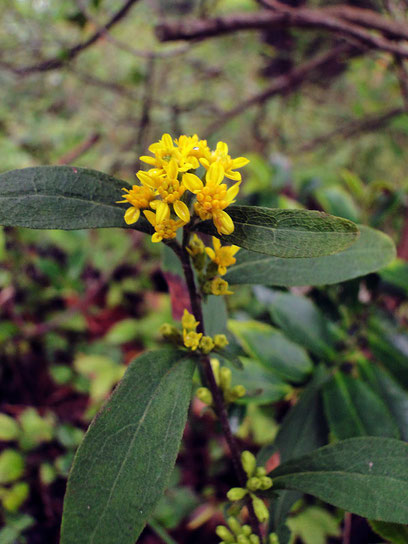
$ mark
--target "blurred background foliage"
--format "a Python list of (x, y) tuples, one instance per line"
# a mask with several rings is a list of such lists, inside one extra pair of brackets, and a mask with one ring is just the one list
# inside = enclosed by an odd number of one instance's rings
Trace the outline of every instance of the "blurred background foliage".
[[(256, 96), (299, 61), (326, 50), (337, 40), (320, 31), (240, 32), (196, 42), (160, 43), (154, 31), (159, 23), (259, 10), (254, 0), (137, 1), (120, 21), (69, 62), (70, 49), (98, 32), (124, 4), (116, 0), (3, 0), (0, 5), (2, 31), (0, 35), (0, 171), (44, 164), (68, 164), (97, 169), (132, 182), (149, 144), (168, 131), (174, 136), (196, 133), (213, 144), (220, 139), (228, 143), (232, 156), (247, 155), (252, 161), (243, 174), (241, 202), (272, 207), (304, 207), (323, 210), (388, 232), (398, 246), (399, 258), (379, 273), (327, 288), (293, 288), (290, 293), (241, 285), (229, 299), (231, 343), (248, 364), (244, 375), (233, 369), (235, 379), (246, 386), (251, 395), (231, 408), (231, 421), (246, 448), (255, 450), (273, 441), (284, 418), (321, 365), (339, 370), (323, 389), (318, 412), (326, 440), (373, 434), (408, 438), (408, 273), (407, 170), (408, 118), (393, 57), (382, 51), (352, 56), (346, 63), (336, 59), (299, 87), (254, 104), (231, 117), (227, 113), (249, 97)], [(160, 269), (160, 249), (137, 231), (111, 230), (61, 232), (5, 228), (0, 231), (0, 462), (1, 544), (57, 542), (66, 479), (75, 450), (91, 420), (132, 359), (144, 350), (159, 346), (158, 326), (171, 319), (172, 310), (165, 276)], [(223, 520), (220, 507), (234, 481), (226, 451), (211, 413), (195, 400), (173, 481), (140, 542), (216, 542), (214, 527)], [(289, 524), (295, 541), (309, 544), (341, 541), (343, 513), (310, 499), (296, 503)], [(351, 542), (377, 542), (368, 524), (354, 515)], [(273, 337), (282, 344), (272, 366), (264, 365), (272, 356), (267, 339)], [(287, 367), (286, 349), (300, 358), (297, 368)], [(29, 69), (54, 58), (56, 69)], [(378, 11), (381, 7), (372, 2), (360, 5)], [(178, 285), (172, 284), (174, 303)], [(291, 297), (275, 304), (278, 296)], [(362, 419), (370, 410), (375, 417)], [(266, 345), (264, 354), (255, 348)]]

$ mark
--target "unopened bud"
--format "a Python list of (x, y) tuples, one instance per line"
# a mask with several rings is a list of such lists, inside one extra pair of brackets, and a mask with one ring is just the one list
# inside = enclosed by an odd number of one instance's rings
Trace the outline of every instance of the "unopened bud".
[(229, 343), (225, 334), (216, 334), (213, 338), (215, 346), (216, 347), (220, 349), (222, 349), (228, 345)]
[(241, 533), (242, 529), (240, 524), (238, 520), (232, 516), (227, 519), (227, 522), (229, 526), (234, 533), (235, 535), (239, 535)]
[(250, 544), (250, 542), (248, 538), (244, 535), (242, 534), (237, 536), (237, 544)]
[(249, 536), (249, 540), (251, 544), (260, 544), (260, 541), (258, 536), (254, 534), (252, 534)]
[(237, 487), (230, 489), (227, 494), (227, 498), (231, 501), (237, 501), (242, 499), (247, 493), (247, 489)]
[(247, 484), (247, 488), (252, 491), (254, 492), (261, 488), (261, 481), (259, 478), (255, 477), (252, 477), (248, 479)]
[(221, 388), (225, 391), (229, 390), (231, 384), (231, 380), (232, 374), (230, 369), (226, 367), (222, 367), (220, 370), (220, 384)]
[(271, 478), (266, 476), (262, 476), (260, 479), (260, 489), (262, 490), (266, 490), (272, 487), (273, 483), (273, 482)]
[(250, 478), (251, 478), (255, 471), (256, 467), (256, 458), (250, 451), (246, 450), (244, 451), (243, 451), (241, 455), (241, 459), (242, 465), (249, 479)]
[(251, 535), (252, 531), (251, 527), (248, 525), (243, 525), (242, 527), (242, 531), (244, 535), (248, 536)]
[(210, 390), (204, 387), (202, 387), (197, 389), (196, 394), (197, 398), (207, 405), (212, 405), (213, 402), (213, 398)]
[(203, 336), (200, 341), (199, 347), (201, 351), (205, 354), (206, 354), (210, 353), (213, 349), (214, 347), (214, 343), (211, 337), (209, 336)]
[(219, 372), (220, 366), (219, 360), (212, 357), (210, 361), (212, 369), (217, 385), (219, 385), (220, 381), (220, 376)]
[(246, 390), (244, 386), (242, 385), (235, 385), (231, 390), (231, 394), (236, 398), (234, 399), (241, 398), (246, 395)]
[(269, 536), (269, 544), (279, 544), (279, 539), (276, 533), (271, 533)]
[(173, 342), (181, 342), (182, 337), (181, 336), (181, 332), (174, 326), (168, 323), (165, 323), (160, 326), (159, 332), (161, 336), (167, 340), (169, 340)]
[(252, 498), (252, 502), (255, 513), (256, 516), (261, 523), (265, 522), (269, 517), (269, 513), (266, 506), (262, 500), (257, 497), (253, 496)]
[(233, 543), (235, 539), (231, 532), (224, 526), (221, 525), (216, 527), (216, 531), (215, 531), (218, 537), (220, 538), (225, 542), (229, 543)]
[(257, 467), (255, 474), (257, 477), (261, 477), (266, 476), (267, 472), (265, 468), (263, 467)]

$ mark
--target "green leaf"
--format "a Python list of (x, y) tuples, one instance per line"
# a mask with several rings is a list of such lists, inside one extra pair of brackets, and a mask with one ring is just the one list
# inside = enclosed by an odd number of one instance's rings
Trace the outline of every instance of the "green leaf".
[(385, 319), (375, 316), (369, 319), (367, 335), (369, 346), (372, 351), (375, 358), (379, 361), (391, 372), (395, 379), (405, 387), (408, 387), (408, 335), (400, 331), (391, 320)]
[(381, 436), (399, 438), (399, 431), (386, 405), (380, 397), (364, 382), (346, 375), (340, 371), (334, 375), (332, 380), (323, 388), (324, 407), (330, 430), (338, 440), (359, 436)]
[[(75, 229), (107, 227), (127, 227), (124, 218), (126, 206), (115, 203), (121, 199), (123, 185), (128, 187), (127, 183), (98, 171), (68, 166), (43, 166), (9, 171), (0, 175), (0, 224), (6, 226), (17, 226), (41, 229), (61, 229), (68, 230)], [(146, 219), (142, 216), (133, 227), (144, 232), (153, 232)]]
[(229, 328), (237, 338), (247, 355), (258, 360), (267, 368), (274, 371), (278, 376), (284, 380), (295, 382), (302, 382), (312, 370), (313, 365), (305, 350), (296, 344), (287, 339), (281, 332), (267, 324), (255, 321), (238, 321), (230, 320), (228, 323)]
[[(292, 407), (285, 417), (280, 428), (274, 444), (280, 455), (281, 463), (309, 452), (327, 443), (327, 427), (322, 415), (322, 404), (320, 392), (323, 385), (330, 377), (325, 367), (319, 366), (316, 370), (313, 378), (300, 397), (298, 402)], [(292, 505), (300, 498), (301, 494), (295, 491), (281, 491), (277, 499), (271, 502), (270, 517), (271, 530), (281, 532), (284, 521)]]
[[(313, 303), (308, 298), (287, 293), (265, 289), (261, 291), (267, 303), (272, 319), (285, 333), (291, 339), (309, 350), (316, 355), (321, 357), (334, 358), (336, 354), (334, 347), (335, 336), (334, 333), (335, 327)], [(261, 296), (260, 290), (258, 295)]]
[(298, 536), (304, 544), (326, 544), (327, 538), (331, 536), (338, 537), (341, 535), (339, 524), (335, 517), (323, 509), (317, 506), (311, 506), (295, 516), (290, 518), (287, 523), (292, 532), (291, 544), (295, 542)]
[(395, 439), (375, 437), (351, 438), (350, 439), (318, 449), (307, 455), (284, 463), (269, 474), (273, 479), (273, 490), (290, 489), (313, 495), (323, 501), (366, 518), (403, 524), (408, 522), (408, 444)]
[(359, 365), (366, 379), (370, 385), (384, 401), (398, 426), (402, 439), (408, 442), (408, 392), (402, 388), (396, 380), (385, 370), (373, 364), (369, 361), (365, 361)]
[(406, 544), (408, 541), (408, 527), (404, 525), (394, 523), (390, 523), (379, 521), (372, 520), (368, 523), (374, 531), (383, 538), (389, 542), (393, 544)]
[(408, 294), (408, 263), (401, 259), (396, 259), (380, 272), (381, 279), (388, 283), (397, 287), (405, 292), (405, 294)]
[(243, 369), (237, 369), (231, 362), (232, 382), (233, 386), (238, 385), (243, 385), (246, 389), (247, 395), (237, 401), (239, 404), (257, 404), (259, 405), (272, 403), (282, 399), (293, 390), (290, 386), (272, 371), (267, 369), (259, 361), (245, 357), (241, 357), (243, 364)]
[(195, 230), (216, 236), (227, 244), (234, 244), (246, 249), (279, 257), (288, 258), (315, 257), (334, 254), (347, 248), (356, 241), (358, 234), (358, 229), (355, 224), (345, 219), (334, 217), (318, 211), (298, 210), (292, 209), (288, 210), (249, 206), (231, 206), (227, 210), (235, 225), (234, 233), (225, 236), (219, 235), (212, 221), (201, 222), (196, 225)]
[(325, 187), (317, 190), (315, 195), (321, 207), (328, 213), (348, 219), (354, 222), (359, 220), (360, 213), (350, 194), (341, 187), (337, 186), (332, 186), (330, 187)]
[(264, 256), (250, 251), (240, 250), (237, 254), (237, 263), (225, 274), (225, 279), (231, 284), (252, 284), (286, 286), (321, 285), (333, 284), (345, 281), (374, 272), (385, 266), (393, 260), (396, 252), (394, 243), (388, 236), (381, 232), (366, 226), (359, 226), (360, 232), (359, 238), (346, 250), (336, 254), (322, 257), (289, 259), (276, 257)]
[(225, 334), (227, 325), (227, 309), (224, 297), (209, 295), (203, 303), (202, 307), (205, 327), (206, 335), (213, 336), (216, 334)]
[(191, 392), (194, 363), (184, 352), (166, 349), (145, 354), (138, 358), (129, 366), (123, 379), (107, 403), (91, 425), (77, 453), (70, 475), (65, 500), (61, 544), (134, 544), (162, 495), (174, 465), (186, 419)]

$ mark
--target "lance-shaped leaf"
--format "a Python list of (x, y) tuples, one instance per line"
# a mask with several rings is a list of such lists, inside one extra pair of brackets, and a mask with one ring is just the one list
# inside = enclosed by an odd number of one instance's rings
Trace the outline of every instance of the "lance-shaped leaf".
[(174, 465), (186, 419), (191, 393), (194, 364), (183, 352), (167, 349), (144, 354), (131, 363), (115, 392), (91, 425), (76, 455), (67, 486), (60, 544), (134, 544), (166, 487)]
[(357, 226), (349, 220), (332, 216), (318, 211), (313, 211), (293, 209), (277, 209), (249, 206), (231, 206), (226, 210), (233, 220), (235, 227), (234, 232), (229, 235), (219, 235), (212, 221), (199, 222), (194, 229), (219, 237), (226, 244), (233, 244), (254, 251), (283, 258), (297, 258), (316, 257), (334, 254), (344, 250), (357, 240), (358, 232)]
[(366, 518), (404, 524), (408, 522), (408, 444), (392, 438), (370, 437), (349, 439), (314, 451), (307, 455), (284, 463), (268, 475), (273, 478), (273, 490), (290, 489), (313, 495), (328, 503)]
[[(116, 203), (123, 193), (122, 188), (129, 185), (125, 182), (98, 171), (70, 166), (42, 166), (10, 171), (0, 175), (0, 225), (26, 227), (40, 229), (61, 229), (68, 230), (75, 229), (107, 227), (127, 227), (124, 219), (125, 205)], [(143, 216), (132, 227), (151, 234), (152, 229)]]
[(360, 236), (349, 248), (334, 255), (311, 258), (297, 258), (291, 259), (267, 256), (248, 251), (242, 250), (237, 253), (237, 262), (226, 274), (225, 279), (231, 284), (251, 284), (285, 286), (324, 285), (342, 282), (377, 271), (392, 261), (396, 253), (395, 246), (391, 238), (379, 231), (366, 226), (359, 226)]

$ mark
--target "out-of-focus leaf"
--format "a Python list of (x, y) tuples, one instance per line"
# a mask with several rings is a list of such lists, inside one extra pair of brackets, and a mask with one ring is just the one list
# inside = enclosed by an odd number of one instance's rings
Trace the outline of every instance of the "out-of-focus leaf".
[(290, 259), (266, 256), (249, 251), (241, 250), (237, 253), (237, 262), (226, 274), (225, 279), (231, 284), (251, 284), (285, 286), (322, 285), (333, 284), (345, 281), (377, 271), (388, 264), (394, 259), (396, 252), (394, 243), (387, 235), (369, 227), (359, 225), (360, 235), (356, 242), (347, 249), (334, 255), (312, 258), (304, 258)]
[(339, 186), (332, 186), (319, 189), (316, 193), (317, 200), (321, 206), (326, 212), (336, 216), (343, 217), (357, 223), (360, 218), (360, 213), (355, 203), (349, 193)]
[(394, 259), (387, 267), (381, 270), (380, 276), (384, 281), (401, 289), (408, 295), (408, 263), (401, 259)]
[(61, 544), (91, 544), (102, 541), (106, 544), (134, 544), (167, 485), (177, 454), (186, 418), (191, 392), (194, 363), (184, 352), (167, 349), (147, 353), (135, 360), (128, 368), (124, 378), (89, 429), (77, 453), (70, 475), (65, 500), (61, 537)]
[(227, 235), (219, 235), (212, 221), (205, 221), (197, 224), (195, 229), (199, 231), (219, 237), (226, 244), (234, 244), (249, 250), (285, 258), (314, 257), (333, 254), (344, 250), (356, 241), (359, 233), (357, 226), (348, 220), (328, 215), (322, 212), (305, 210), (287, 210), (250, 206), (231, 206), (227, 210), (235, 225), (234, 233)]
[(274, 371), (280, 378), (297, 383), (303, 381), (308, 374), (312, 371), (313, 365), (305, 350), (296, 344), (287, 339), (280, 331), (266, 324), (255, 321), (235, 321), (231, 320), (228, 323), (229, 328), (238, 339), (242, 347), (249, 357), (258, 359), (265, 367)]
[(11, 449), (4, 449), (0, 454), (0, 484), (6, 484), (14, 481), (18, 479), (23, 475), (25, 467), (24, 457), (18, 451)]
[(339, 440), (359, 436), (380, 436), (398, 438), (399, 432), (396, 424), (385, 403), (367, 384), (360, 380), (346, 375), (339, 370), (323, 388), (323, 395), (325, 411), (332, 434)]
[(392, 544), (406, 544), (408, 541), (408, 527), (405, 525), (372, 520), (368, 522), (374, 531), (388, 542)]
[(311, 506), (295, 516), (288, 519), (287, 524), (292, 533), (291, 544), (295, 543), (296, 538), (301, 538), (304, 544), (326, 544), (328, 537), (339, 537), (341, 534), (339, 523), (335, 517), (322, 508), (315, 506)]

